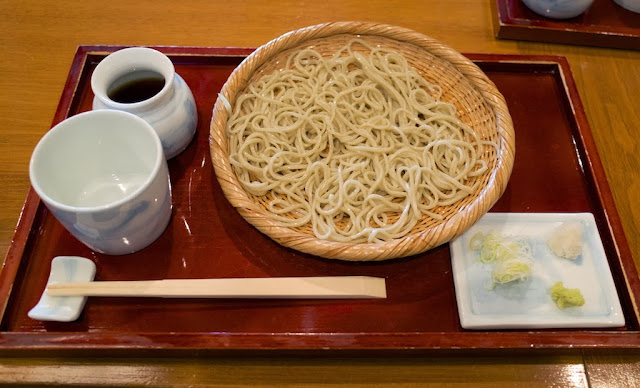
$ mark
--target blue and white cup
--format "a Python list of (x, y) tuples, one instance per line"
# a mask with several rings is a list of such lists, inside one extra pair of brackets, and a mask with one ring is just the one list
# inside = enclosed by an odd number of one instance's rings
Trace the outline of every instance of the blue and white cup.
[(636, 13), (640, 13), (640, 0), (615, 0), (616, 3), (622, 7), (628, 10)]
[(592, 4), (594, 0), (522, 0), (527, 7), (539, 15), (555, 19), (566, 19), (576, 17), (586, 11)]
[(149, 123), (130, 113), (113, 110), (96, 110), (78, 114), (63, 121), (46, 133), (36, 146), (30, 161), (29, 172), (32, 186), (50, 211), (71, 234), (94, 251), (112, 255), (121, 255), (135, 252), (148, 246), (162, 234), (169, 222), (172, 210), (170, 179), (167, 164), (159, 137)]
[[(154, 49), (143, 47), (132, 47), (117, 51), (107, 56), (96, 66), (91, 79), (91, 86), (94, 94), (93, 109), (109, 109), (126, 111), (135, 114), (151, 124), (160, 138), (167, 159), (171, 159), (181, 153), (191, 142), (195, 134), (198, 120), (195, 100), (187, 83), (176, 73), (173, 63), (166, 55)], [(140, 97), (146, 95), (135, 89), (145, 87), (136, 85), (136, 81), (152, 80), (157, 78), (162, 81), (159, 88), (142, 99), (121, 100), (114, 98), (114, 90), (122, 89), (123, 85), (130, 84), (133, 93)], [(139, 85), (145, 85), (142, 81)]]

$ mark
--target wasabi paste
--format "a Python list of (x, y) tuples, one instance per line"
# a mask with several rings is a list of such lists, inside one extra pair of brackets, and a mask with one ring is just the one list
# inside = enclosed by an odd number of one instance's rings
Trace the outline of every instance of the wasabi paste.
[(582, 306), (585, 302), (584, 298), (579, 289), (575, 288), (571, 289), (564, 287), (563, 282), (556, 282), (551, 288), (551, 297), (555, 302), (557, 306), (561, 309), (568, 307), (578, 306)]

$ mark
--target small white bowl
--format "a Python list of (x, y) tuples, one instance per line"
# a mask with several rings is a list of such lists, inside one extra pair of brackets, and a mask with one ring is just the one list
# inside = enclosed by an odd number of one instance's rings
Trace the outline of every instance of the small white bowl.
[(542, 16), (557, 19), (566, 19), (575, 17), (585, 12), (592, 4), (594, 0), (522, 0), (525, 5), (534, 12)]

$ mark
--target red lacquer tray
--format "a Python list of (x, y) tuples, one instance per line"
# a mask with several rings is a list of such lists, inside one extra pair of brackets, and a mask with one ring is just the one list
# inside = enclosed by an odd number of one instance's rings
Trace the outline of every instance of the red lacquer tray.
[[(159, 47), (171, 58), (196, 97), (199, 117), (198, 136), (185, 152), (169, 162), (174, 198), (174, 215), (168, 228), (155, 244), (133, 255), (107, 256), (92, 252), (67, 233), (41, 203), (33, 191), (29, 193), (0, 278), (0, 303), (4, 307), (0, 329), (0, 348), (3, 352), (30, 351), (84, 351), (181, 350), (201, 351), (308, 350), (406, 350), (503, 349), (613, 347), (640, 347), (639, 314), (635, 307), (640, 297), (640, 283), (566, 59), (557, 57), (468, 54), (486, 72), (506, 98), (516, 127), (517, 154), (513, 173), (507, 191), (491, 211), (534, 212), (592, 212), (597, 220), (626, 318), (627, 326), (608, 330), (466, 331), (459, 325), (448, 244), (414, 257), (379, 263), (354, 263), (321, 259), (281, 247), (249, 225), (226, 200), (216, 180), (210, 160), (208, 134), (212, 108), (218, 92), (230, 73), (251, 50), (241, 49)], [(389, 298), (382, 300), (332, 301), (90, 298), (79, 320), (71, 323), (44, 322), (28, 319), (27, 312), (37, 302), (46, 283), (51, 259), (59, 254), (89, 257), (97, 263), (97, 280), (138, 280), (142, 279), (346, 275), (365, 275), (386, 277)], [(96, 63), (118, 47), (79, 47), (53, 124), (66, 117), (90, 109), (92, 97), (89, 80)]]
[(492, 4), (495, 31), (497, 38), (571, 44), (615, 48), (640, 50), (640, 14), (627, 10), (611, 0), (595, 0), (590, 8), (583, 14), (570, 19), (557, 20), (543, 17), (530, 10), (521, 0), (495, 0)]

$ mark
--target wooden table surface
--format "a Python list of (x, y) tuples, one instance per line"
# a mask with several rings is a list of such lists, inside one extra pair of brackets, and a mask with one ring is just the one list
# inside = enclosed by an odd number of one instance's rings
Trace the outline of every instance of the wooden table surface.
[[(491, 0), (367, 1), (338, 0), (257, 1), (172, 1), (160, 0), (69, 1), (3, 0), (0, 4), (0, 102), (0, 256), (8, 249), (29, 186), (28, 160), (39, 138), (49, 129), (76, 47), (82, 44), (210, 46), (256, 47), (290, 30), (327, 21), (363, 20), (399, 25), (432, 36), (461, 52), (563, 55), (569, 60), (636, 264), (640, 268), (640, 111), (640, 52), (599, 48), (500, 40), (494, 39)], [(640, 386), (640, 353), (636, 351), (615, 351), (594, 349), (557, 354), (539, 353), (411, 356), (358, 358), (334, 357), (116, 358), (30, 357), (0, 357), (0, 383), (105, 385), (234, 386), (466, 386), (536, 386), (587, 387)]]

